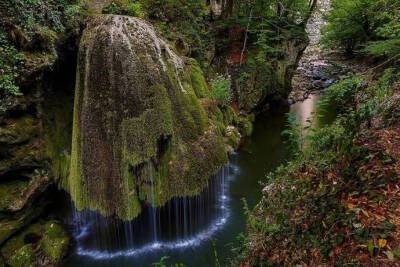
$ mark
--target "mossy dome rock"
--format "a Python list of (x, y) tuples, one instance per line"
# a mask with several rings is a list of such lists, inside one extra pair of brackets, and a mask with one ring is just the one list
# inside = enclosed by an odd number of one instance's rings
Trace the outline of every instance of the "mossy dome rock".
[(115, 214), (124, 219), (134, 219), (145, 205), (161, 206), (174, 196), (188, 196), (198, 194), (207, 184), (209, 178), (226, 162), (227, 157), (222, 138), (217, 132), (213, 122), (209, 120), (193, 89), (192, 71), (197, 69), (192, 59), (185, 60), (177, 55), (148, 22), (133, 17), (110, 15), (101, 15), (91, 19), (83, 33), (79, 49), (76, 91), (75, 96), (74, 118), (70, 176), (68, 180), (68, 189), (78, 209), (98, 210), (103, 215)]

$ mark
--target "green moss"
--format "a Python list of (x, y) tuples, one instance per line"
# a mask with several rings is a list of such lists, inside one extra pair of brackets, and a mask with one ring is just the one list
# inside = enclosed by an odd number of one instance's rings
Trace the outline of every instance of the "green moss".
[[(208, 125), (207, 115), (201, 105), (199, 100), (196, 95), (191, 84), (190, 72), (183, 73), (180, 78), (177, 74), (173, 66), (168, 66), (167, 70), (167, 74), (171, 82), (174, 89), (174, 96), (172, 100), (173, 104), (175, 105), (173, 109), (173, 116), (175, 121), (175, 125), (179, 127), (179, 136), (185, 141), (195, 140), (201, 136)], [(183, 92), (182, 89), (180, 83), (183, 85)]]
[[(103, 38), (103, 33), (86, 30), (82, 38), (79, 55), (75, 99), (70, 173), (67, 187), (78, 209), (98, 210), (103, 215), (117, 214), (122, 219), (131, 220), (140, 213), (144, 204), (150, 204), (158, 207), (164, 204), (173, 197), (199, 194), (207, 184), (208, 180), (226, 161), (227, 157), (222, 137), (208, 117), (199, 99), (200, 93), (208, 87), (198, 65), (193, 59), (184, 62), (167, 49), (162, 49), (161, 58), (141, 40), (132, 39), (131, 46), (136, 42), (134, 57), (125, 46), (117, 47), (113, 46), (113, 50), (120, 49), (118, 53), (110, 53), (108, 38)], [(113, 18), (109, 16), (101, 16), (93, 21), (93, 26)], [(130, 66), (130, 71), (122, 74), (117, 70)], [(137, 24), (131, 23), (128, 28), (134, 30)], [(100, 71), (105, 75), (97, 75)], [(114, 59), (121, 56), (121, 60)], [(149, 40), (154, 40), (154, 35)], [(112, 62), (109, 66), (103, 66)]]
[(46, 222), (38, 222), (30, 226), (19, 234), (7, 241), (1, 249), (1, 252), (7, 263), (12, 266), (37, 266), (36, 257), (36, 253), (32, 249), (34, 246), (38, 254), (43, 255), (49, 259), (52, 263), (57, 263), (66, 255), (69, 244), (69, 239), (66, 232), (57, 221), (48, 221)]
[(240, 116), (238, 125), (240, 133), (244, 136), (250, 136), (252, 133), (253, 129), (253, 125), (251, 121), (248, 117)]
[(34, 207), (29, 207), (29, 210), (16, 218), (4, 218), (0, 219), (0, 244), (2, 244), (13, 234), (28, 224), (34, 219), (38, 217), (42, 212), (44, 207), (44, 203), (40, 202), (36, 203)]
[(34, 261), (35, 257), (35, 253), (32, 245), (25, 245), (18, 249), (12, 257), (9, 262), (10, 265), (14, 267), (22, 267), (35, 266)]
[(44, 229), (44, 234), (41, 241), (40, 247), (49, 258), (54, 262), (59, 262), (66, 254), (68, 250), (69, 240), (68, 236), (66, 232), (56, 221), (50, 221), (45, 223), (43, 227)]
[(241, 138), (241, 136), (237, 128), (236, 128), (232, 126), (228, 126), (228, 127), (225, 132), (226, 137), (226, 141), (227, 145), (228, 145), (234, 149), (237, 149), (239, 145)]
[(140, 117), (122, 120), (121, 133), (123, 145), (122, 144), (123, 151), (122, 149), (123, 162), (135, 166), (141, 163), (146, 162), (151, 158), (157, 156), (158, 141), (161, 137), (165, 138), (173, 134), (173, 120), (171, 110), (171, 103), (166, 92), (165, 86), (156, 86), (148, 88), (150, 94), (154, 95), (152, 99), (148, 100), (154, 103), (152, 109), (148, 109), (142, 113)]
[(206, 80), (205, 80), (203, 72), (200, 67), (196, 60), (192, 59), (189, 59), (190, 65), (190, 73), (191, 83), (195, 93), (197, 97), (202, 98), (208, 97), (211, 95), (210, 94)]
[[(82, 66), (78, 63), (77, 69), (75, 94), (74, 99), (73, 126), (72, 136), (71, 151), (70, 167), (70, 171), (67, 182), (62, 183), (65, 189), (69, 191), (74, 202), (75, 206), (78, 210), (85, 208), (84, 200), (82, 196), (82, 188), (86, 185), (82, 183), (83, 168), (82, 170), (81, 145), (82, 141), (81, 141), (79, 120), (80, 122), (79, 114), (81, 111), (82, 100), (81, 97), (81, 91), (84, 87), (86, 83), (86, 79), (81, 78), (80, 75)], [(88, 54), (85, 59), (88, 60)], [(89, 62), (86, 63), (89, 65)]]
[(264, 94), (262, 90), (254, 90), (249, 93), (243, 94), (240, 95), (240, 102), (239, 100), (240, 105), (240, 109), (246, 111), (244, 112), (250, 113), (257, 105), (260, 101)]
[[(52, 167), (51, 165), (52, 174), (56, 181), (60, 181), (60, 183), (64, 183), (68, 181), (70, 162), (70, 156), (72, 132), (72, 121), (73, 117), (71, 113), (73, 110), (73, 95), (61, 90), (59, 91), (53, 92), (46, 97), (47, 100), (43, 106), (45, 134), (44, 138), (45, 149), (44, 153), (47, 158), (51, 159)], [(63, 101), (58, 101), (59, 99), (63, 99)]]
[[(23, 248), (26, 244), (25, 244), (24, 240), (27, 235), (31, 235), (40, 236), (41, 230), (41, 226), (38, 224), (33, 224), (21, 233), (7, 241), (1, 249), (1, 252), (6, 261), (10, 264), (10, 263), (16, 254), (17, 255), (19, 250)], [(34, 260), (34, 257), (32, 257), (32, 260)]]
[(25, 142), (29, 141), (33, 137), (39, 136), (39, 120), (30, 115), (27, 115), (19, 118), (11, 118), (3, 120), (4, 126), (1, 127), (0, 132), (1, 133), (0, 138), (0, 142), (10, 144), (16, 144)]
[(12, 181), (6, 182), (1, 184), (0, 189), (0, 211), (3, 211), (9, 208), (12, 203), (18, 198), (22, 196), (25, 191), (29, 186), (30, 185), (29, 181), (17, 180), (16, 181)]
[(230, 106), (226, 106), (226, 107), (222, 109), (223, 119), (223, 121), (226, 126), (231, 125), (237, 125), (239, 120), (238, 121), (238, 117), (234, 109)]
[(40, 134), (39, 120), (31, 115), (26, 115), (19, 118), (10, 118), (4, 119), (2, 127), (0, 129), (0, 143), (4, 144), (4, 148), (6, 152), (5, 156), (0, 158), (0, 173), (4, 173), (17, 167), (24, 166), (37, 166), (37, 159), (40, 158), (40, 150), (38, 145)]

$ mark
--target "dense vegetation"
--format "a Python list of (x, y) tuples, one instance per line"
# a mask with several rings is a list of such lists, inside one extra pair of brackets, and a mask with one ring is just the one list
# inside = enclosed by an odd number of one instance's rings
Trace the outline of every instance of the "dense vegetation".
[(332, 0), (332, 11), (326, 17), (328, 23), (324, 29), (324, 36), (322, 41), (327, 47), (332, 48), (342, 47), (349, 55), (356, 51), (363, 50), (368, 53), (375, 56), (395, 56), (400, 53), (400, 2), (396, 0), (373, 1), (369, 0)]
[(371, 81), (371, 76), (349, 78), (338, 83), (330, 88), (324, 104), (333, 102), (340, 108), (337, 119), (333, 124), (312, 131), (305, 142), (299, 137), (304, 130), (292, 120), (290, 140), (298, 146), (292, 146), (295, 158), (268, 176), (264, 197), (253, 213), (249, 213), (248, 234), (240, 251), (245, 258), (238, 257), (253, 266), (263, 262), (294, 264), (302, 263), (313, 264), (325, 264), (364, 263), (372, 261), (375, 255), (381, 263), (399, 254), (396, 239), (398, 228), (397, 219), (399, 214), (394, 207), (390, 207), (396, 200), (394, 189), (398, 181), (399, 173), (398, 165), (399, 159), (399, 128), (398, 119), (400, 115), (399, 89), (400, 75), (397, 69), (389, 69), (377, 80)]
[(5, 109), (9, 102), (11, 96), (17, 96), (23, 93), (20, 89), (20, 85), (30, 78), (37, 72), (45, 68), (53, 65), (57, 58), (57, 45), (72, 35), (78, 35), (81, 16), (81, 7), (77, 1), (71, 0), (34, 1), (26, 0), (17, 0), (15, 1), (1, 1), (0, 8), (2, 14), (0, 21), (0, 96), (1, 100), (0, 109)]
[(248, 267), (272, 264), (293, 265), (297, 264), (318, 265), (342, 265), (346, 264), (391, 265), (400, 260), (400, 248), (398, 241), (400, 231), (398, 201), (398, 194), (400, 151), (400, 69), (398, 58), (400, 52), (399, 33), (399, 1), (333, 0), (331, 12), (326, 16), (328, 23), (325, 27), (322, 42), (327, 48), (341, 48), (349, 54), (356, 52), (379, 57), (376, 67), (357, 75), (351, 75), (330, 87), (314, 118), (321, 116), (328, 107), (334, 106), (337, 113), (334, 123), (316, 129), (302, 126), (293, 117), (289, 118), (288, 130), (283, 133), (287, 138), (293, 157), (289, 162), (267, 176), (261, 202), (251, 211), (246, 207), (245, 211), (248, 216), (248, 227), (246, 235), (240, 237), (242, 246), (234, 250), (237, 254), (236, 262)]
[[(237, 254), (234, 264), (303, 264), (386, 263), (400, 257), (400, 247), (396, 240), (400, 236), (397, 206), (397, 180), (399, 176), (399, 153), (400, 83), (399, 66), (395, 64), (400, 52), (400, 5), (398, 0), (332, 0), (332, 11), (327, 15), (322, 42), (327, 48), (341, 48), (350, 55), (361, 52), (388, 63), (363, 75), (350, 76), (330, 88), (322, 106), (336, 105), (338, 114), (334, 123), (315, 130), (303, 129), (292, 117), (289, 121), (289, 130), (285, 132), (292, 151), (292, 160), (267, 177), (265, 195), (254, 211), (245, 210), (249, 218), (247, 235), (241, 237), (243, 246), (236, 250)], [(87, 1), (67, 0), (16, 0), (0, 2), (1, 17), (0, 26), (0, 112), (6, 111), (15, 101), (30, 93), (30, 84), (46, 78), (38, 75), (54, 67), (65, 46), (76, 46), (86, 17), (91, 13), (118, 14), (138, 17), (152, 22), (180, 55), (195, 58), (201, 65), (193, 64), (191, 82), (199, 85), (195, 93), (215, 123), (220, 135), (225, 135), (233, 148), (239, 144), (240, 136), (251, 134), (251, 113), (258, 107), (271, 102), (285, 100), (290, 89), (290, 78), (298, 59), (308, 40), (304, 27), (317, 2), (313, 0), (232, 0), (224, 1), (221, 14), (215, 14), (206, 2), (194, 0), (112, 0), (98, 11), (92, 10)], [(9, 259), (29, 263), (36, 255), (31, 246), (23, 244), (22, 238), (34, 230), (23, 226), (28, 230), (7, 243), (6, 252), (17, 253)], [(60, 246), (60, 252), (53, 256), (45, 241), (56, 238), (47, 230), (49, 223), (41, 222), (33, 226), (35, 232), (46, 232), (38, 250), (58, 263), (66, 252), (65, 246)], [(226, 128), (231, 124), (238, 128), (227, 133)], [(201, 76), (206, 73), (207, 83)]]
[[(149, 20), (159, 28), (163, 34), (177, 49), (181, 54), (196, 58), (207, 75), (213, 78), (220, 74), (232, 72), (233, 86), (235, 90), (234, 99), (244, 108), (249, 110), (262, 101), (265, 95), (275, 93), (284, 95), (288, 88), (285, 83), (287, 68), (293, 69), (292, 63), (285, 60), (289, 55), (299, 51), (287, 51), (284, 43), (294, 39), (306, 44), (307, 40), (304, 30), (304, 26), (316, 1), (296, 0), (287, 0), (278, 2), (271, 0), (226, 1), (220, 16), (213, 14), (208, 6), (202, 1), (159, 0), (155, 1), (112, 0), (102, 8), (102, 13), (135, 16)], [(4, 14), (1, 19), (0, 32), (1, 61), (2, 71), (0, 79), (0, 93), (2, 98), (7, 97), (8, 101), (24, 92), (20, 91), (21, 84), (40, 68), (53, 65), (57, 58), (57, 46), (71, 36), (79, 34), (80, 26), (86, 16), (95, 12), (88, 1), (65, 0), (37, 1), (20, 0), (16, 1), (3, 1), (0, 7)], [(232, 69), (226, 69), (226, 62), (233, 63)]]

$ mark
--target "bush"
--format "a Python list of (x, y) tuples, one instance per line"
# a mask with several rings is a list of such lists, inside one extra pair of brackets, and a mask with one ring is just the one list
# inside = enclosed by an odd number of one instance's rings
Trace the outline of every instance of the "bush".
[(102, 13), (107, 14), (115, 14), (132, 16), (142, 18), (146, 17), (145, 12), (144, 12), (140, 3), (135, 1), (129, 0), (114, 0), (107, 5), (103, 7), (102, 12)]
[(288, 114), (288, 120), (287, 127), (281, 134), (285, 139), (285, 144), (286, 142), (288, 148), (291, 153), (292, 157), (295, 158), (301, 155), (301, 153), (305, 140), (305, 128), (299, 123), (298, 118), (294, 115)]
[(217, 100), (220, 106), (226, 106), (231, 102), (232, 96), (232, 94), (230, 89), (231, 85), (231, 81), (230, 77), (218, 76), (212, 81), (212, 86), (211, 95), (212, 99)]
[(207, 63), (207, 54), (213, 43), (212, 42), (213, 34), (208, 17), (210, 13), (209, 9), (205, 2), (206, 1), (190, 0), (145, 0), (141, 1), (143, 8), (146, 12), (150, 21), (160, 29), (165, 37), (172, 41), (180, 40), (188, 46), (189, 56), (195, 58), (202, 67), (206, 61)]
[(323, 100), (326, 102), (332, 102), (336, 104), (336, 106), (340, 109), (344, 109), (345, 105), (352, 102), (354, 97), (357, 92), (357, 88), (362, 81), (363, 79), (364, 78), (357, 76), (354, 77), (342, 80), (338, 82), (333, 85), (328, 89), (326, 98)]

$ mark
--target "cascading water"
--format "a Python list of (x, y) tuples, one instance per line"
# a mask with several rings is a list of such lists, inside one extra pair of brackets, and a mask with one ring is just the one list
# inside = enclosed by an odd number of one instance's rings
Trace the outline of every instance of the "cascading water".
[(155, 204), (154, 187), (153, 170), (153, 166), (151, 162), (149, 162), (148, 165), (148, 169), (151, 191), (151, 207), (148, 208), (151, 210), (150, 214), (151, 216), (150, 221), (151, 226), (152, 224), (153, 232), (153, 237), (154, 241), (157, 241), (157, 226), (156, 213)]
[(152, 164), (148, 163), (149, 173), (149, 181), (152, 203), (148, 205), (139, 217), (131, 221), (124, 221), (115, 216), (105, 217), (96, 212), (88, 210), (78, 211), (74, 208), (70, 219), (70, 223), (74, 229), (74, 237), (77, 242), (76, 255), (87, 256), (94, 259), (110, 259), (118, 257), (130, 257), (157, 250), (170, 250), (200, 245), (203, 241), (207, 240), (226, 223), (230, 213), (229, 204), (229, 198), (226, 193), (230, 183), (237, 173), (237, 169), (235, 165), (237, 154), (231, 154), (229, 163), (222, 168), (210, 181), (208, 186), (199, 196), (174, 198), (161, 208), (154, 208), (154, 181)]

